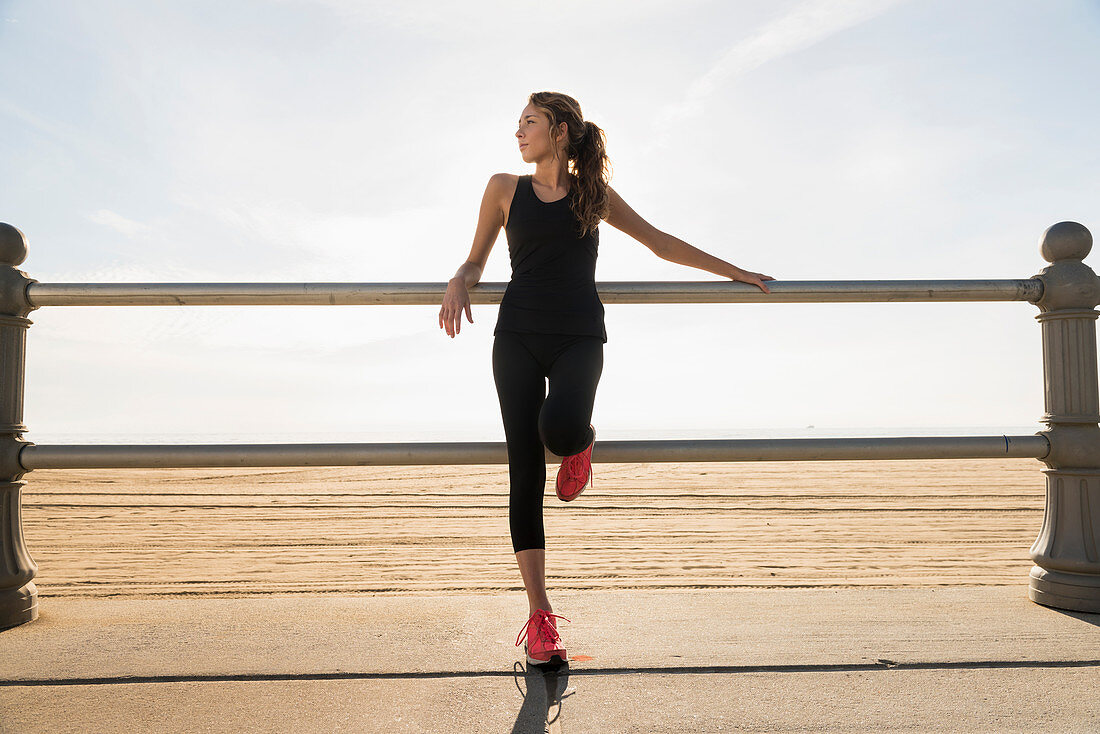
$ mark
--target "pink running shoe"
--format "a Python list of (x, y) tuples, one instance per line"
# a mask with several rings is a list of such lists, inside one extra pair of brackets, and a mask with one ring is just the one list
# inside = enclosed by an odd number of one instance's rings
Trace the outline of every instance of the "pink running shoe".
[(557, 474), (556, 481), (556, 493), (559, 499), (565, 502), (573, 501), (587, 488), (592, 484), (591, 454), (594, 446), (595, 434), (594, 427), (589, 425), (593, 432), (593, 442), (582, 452), (564, 458)]
[(534, 665), (543, 665), (552, 663), (563, 664), (567, 659), (566, 651), (552, 619), (554, 617), (570, 620), (542, 609), (537, 609), (528, 620), (517, 637), (516, 646), (519, 646), (526, 630), (526, 640), (523, 644), (528, 663)]

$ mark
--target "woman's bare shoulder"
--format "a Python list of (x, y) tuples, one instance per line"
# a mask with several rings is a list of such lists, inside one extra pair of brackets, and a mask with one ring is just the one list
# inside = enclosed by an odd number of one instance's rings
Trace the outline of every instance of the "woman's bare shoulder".
[(502, 173), (493, 174), (490, 179), (489, 187), (495, 194), (495, 198), (501, 213), (501, 221), (503, 226), (507, 227), (507, 220), (512, 200), (518, 187), (520, 174)]
[(500, 172), (493, 174), (490, 178), (488, 188), (496, 193), (499, 198), (503, 201), (509, 201), (517, 188), (520, 177), (518, 174)]
[(492, 175), (490, 181), (502, 186), (515, 186), (518, 182), (520, 175), (512, 173), (500, 172)]

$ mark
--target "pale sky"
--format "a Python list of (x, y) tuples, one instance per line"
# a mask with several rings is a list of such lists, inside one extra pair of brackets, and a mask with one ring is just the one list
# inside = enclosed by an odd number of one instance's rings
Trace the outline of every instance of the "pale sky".
[[(1094, 1), (564, 0), (553, 4), (238, 0), (228, 2), (0, 2), (0, 219), (25, 231), (30, 253), (21, 269), (40, 282), (263, 281), (446, 282), (468, 254), (486, 181), (496, 172), (532, 173), (516, 151), (515, 123), (530, 91), (564, 91), (607, 133), (615, 190), (651, 224), (738, 266), (785, 280), (1031, 277), (1043, 267), (1037, 239), (1049, 224), (1071, 219), (1100, 230), (1100, 52), (1100, 3)], [(497, 306), (477, 306), (454, 341), (437, 327), (438, 306), (224, 307), (39, 308), (28, 336), (25, 417), (31, 441), (62, 435), (211, 433), (259, 438), (275, 434), (412, 438), (447, 433), (482, 441), (504, 439), (489, 358)], [(863, 427), (1035, 426), (1043, 411), (1040, 330), (1031, 304), (883, 304), (608, 305), (605, 365), (592, 419), (602, 440), (637, 429), (668, 436), (701, 431)], [(660, 260), (638, 242), (602, 223), (597, 280), (719, 280), (710, 273)], [(505, 283), (511, 269), (501, 232), (482, 280)]]

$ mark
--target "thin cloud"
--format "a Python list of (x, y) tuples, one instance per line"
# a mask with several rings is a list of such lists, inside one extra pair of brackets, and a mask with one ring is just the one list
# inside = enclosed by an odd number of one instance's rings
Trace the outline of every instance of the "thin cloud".
[(109, 227), (129, 237), (132, 237), (143, 233), (149, 231), (149, 226), (122, 216), (109, 210), (101, 209), (90, 215), (88, 218), (93, 223)]
[(76, 126), (58, 121), (29, 110), (7, 99), (0, 98), (0, 117), (8, 117), (34, 130), (51, 139), (70, 154), (82, 154), (90, 156), (116, 168), (121, 155), (103, 146), (100, 142)]
[[(400, 2), (387, 2), (355, 0), (279, 0), (285, 3), (321, 6), (343, 18), (370, 24), (383, 24), (399, 30), (413, 31), (448, 39), (471, 34), (484, 37), (518, 30), (533, 17), (529, 10), (521, 10), (512, 0), (481, 0), (459, 3), (442, 3), (437, 0), (404, 0)], [(623, 22), (624, 4), (616, 0), (559, 0), (553, 8), (559, 17), (581, 19), (592, 26)], [(634, 0), (629, 6), (629, 16), (632, 24), (649, 17), (664, 15), (671, 11), (682, 12), (686, 6), (701, 4), (705, 0), (683, 0), (673, 3), (668, 0)]]
[(713, 66), (689, 84), (682, 101), (667, 106), (657, 113), (654, 125), (656, 133), (650, 144), (650, 149), (662, 146), (679, 123), (702, 113), (707, 99), (717, 90), (734, 79), (767, 63), (810, 47), (839, 32), (882, 14), (905, 0), (808, 0), (784, 15), (764, 25), (751, 35), (728, 48)]
[[(387, 277), (412, 277), (423, 272), (425, 256), (439, 252), (428, 249), (431, 243), (444, 242), (453, 236), (449, 229), (457, 213), (444, 207), (413, 207), (394, 210), (383, 216), (356, 214), (329, 214), (314, 211), (296, 202), (282, 201), (267, 201), (254, 204), (236, 204), (209, 210), (221, 223), (252, 239), (267, 252), (291, 251), (306, 259), (310, 266), (323, 268), (337, 266), (352, 278), (383, 279)], [(287, 263), (287, 273), (300, 273), (303, 268), (302, 262)], [(461, 249), (452, 258), (461, 261)]]

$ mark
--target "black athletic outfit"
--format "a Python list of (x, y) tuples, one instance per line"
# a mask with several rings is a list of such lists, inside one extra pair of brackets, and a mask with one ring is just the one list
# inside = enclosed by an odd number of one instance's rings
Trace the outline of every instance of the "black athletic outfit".
[(582, 452), (595, 439), (590, 424), (595, 394), (603, 366), (603, 344), (607, 342), (603, 307), (595, 287), (598, 229), (579, 237), (579, 223), (571, 208), (575, 190), (555, 202), (543, 202), (534, 194), (530, 175), (520, 176), (505, 229), (513, 274), (500, 304), (493, 345), (492, 366), (506, 435), (510, 485), (509, 522), (513, 551), (544, 547), (543, 500), (546, 482), (545, 447), (560, 457)]

